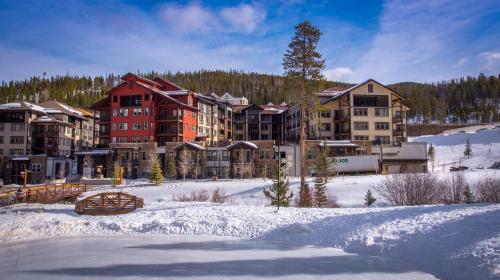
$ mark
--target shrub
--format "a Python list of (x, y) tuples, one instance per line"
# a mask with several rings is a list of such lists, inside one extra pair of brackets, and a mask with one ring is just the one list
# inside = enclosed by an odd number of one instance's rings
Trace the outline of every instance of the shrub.
[(439, 203), (441, 199), (440, 183), (437, 176), (429, 173), (413, 173), (409, 174), (397, 174), (386, 177), (379, 185), (373, 188), (393, 206), (420, 205)]
[(458, 204), (464, 202), (464, 193), (467, 188), (469, 188), (464, 176), (461, 172), (454, 172), (451, 176), (446, 179), (441, 180), (440, 184), (442, 193), (442, 202), (446, 204)]
[(489, 203), (500, 203), (500, 179), (498, 178), (485, 178), (477, 183), (476, 186), (477, 200), (478, 202)]
[(228, 197), (227, 197), (225, 192), (224, 189), (218, 187), (214, 191), (213, 189), (212, 195), (211, 202), (216, 203), (224, 203), (226, 202)]
[(198, 191), (194, 191), (189, 194), (189, 195), (184, 193), (180, 194), (177, 194), (173, 196), (173, 201), (182, 202), (189, 202), (193, 201), (204, 202), (208, 201), (210, 197), (208, 191), (206, 190), (200, 190)]

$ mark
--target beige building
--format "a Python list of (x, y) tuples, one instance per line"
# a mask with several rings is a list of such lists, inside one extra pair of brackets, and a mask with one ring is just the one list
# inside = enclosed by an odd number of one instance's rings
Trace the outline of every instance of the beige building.
[(374, 80), (371, 79), (364, 82), (344, 90), (336, 89), (327, 90), (319, 94), (321, 110), (313, 115), (309, 123), (309, 134), (311, 139), (344, 140), (349, 140), (360, 143), (380, 143), (383, 145), (399, 145), (407, 140), (406, 127), (406, 113), (409, 109), (404, 103), (404, 98), (392, 90)]

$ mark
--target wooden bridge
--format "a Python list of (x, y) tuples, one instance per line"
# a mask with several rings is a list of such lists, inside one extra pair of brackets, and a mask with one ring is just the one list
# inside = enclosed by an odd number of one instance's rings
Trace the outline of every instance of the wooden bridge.
[(123, 214), (128, 213), (133, 211), (137, 208), (143, 208), (143, 199), (126, 193), (120, 192), (107, 192), (88, 197), (82, 200), (76, 202), (75, 210), (78, 214), (95, 215), (112, 215)]
[(14, 190), (8, 192), (0, 193), (0, 206), (4, 206), (19, 203), (52, 203), (75, 198), (87, 190), (86, 184), (62, 184), (60, 185), (45, 185), (25, 188), (21, 188), (21, 192)]

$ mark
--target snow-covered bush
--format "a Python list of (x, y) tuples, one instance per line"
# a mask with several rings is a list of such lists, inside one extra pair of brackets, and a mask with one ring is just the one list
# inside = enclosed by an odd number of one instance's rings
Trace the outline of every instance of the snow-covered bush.
[(464, 176), (461, 172), (453, 172), (452, 175), (445, 179), (440, 182), (442, 193), (442, 202), (446, 204), (458, 204), (464, 202), (464, 194), (465, 190), (469, 187), (467, 182)]
[(209, 192), (206, 190), (201, 190), (197, 191), (192, 191), (189, 195), (184, 193), (175, 195), (173, 197), (173, 201), (184, 202), (196, 201), (201, 202), (205, 202), (209, 200), (210, 198)]
[(212, 192), (211, 202), (218, 203), (224, 203), (226, 202), (228, 197), (227, 196), (223, 188), (217, 187), (219, 188), (214, 189)]

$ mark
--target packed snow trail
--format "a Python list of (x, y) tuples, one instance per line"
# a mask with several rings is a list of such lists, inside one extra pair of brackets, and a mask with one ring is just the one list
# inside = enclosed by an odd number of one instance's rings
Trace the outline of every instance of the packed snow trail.
[(144, 238), (137, 236), (133, 237), (70, 238), (14, 243), (2, 246), (0, 253), (0, 269), (3, 279), (66, 279), (70, 278), (99, 279), (117, 278), (134, 279), (158, 278), (165, 279), (352, 279), (436, 279), (435, 277), (416, 268), (410, 264), (393, 259), (345, 253), (339, 249), (304, 246), (296, 246), (284, 243), (245, 240), (200, 236), (169, 236)]

